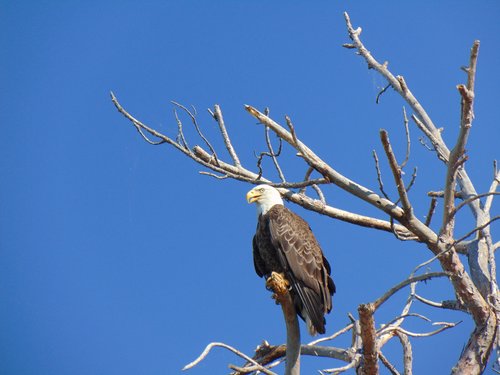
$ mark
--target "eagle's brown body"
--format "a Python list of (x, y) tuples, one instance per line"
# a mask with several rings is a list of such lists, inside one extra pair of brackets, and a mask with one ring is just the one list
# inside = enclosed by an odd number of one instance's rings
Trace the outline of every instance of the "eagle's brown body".
[(271, 207), (268, 211), (259, 215), (256, 234), (253, 239), (253, 254), (256, 273), (261, 277), (269, 277), (272, 272), (283, 273), (291, 286), (291, 294), (298, 314), (306, 321), (310, 334), (325, 333), (325, 322), (324, 315), (332, 309), (332, 296), (335, 291), (335, 286), (330, 274), (330, 266), (306, 221), (279, 203)]

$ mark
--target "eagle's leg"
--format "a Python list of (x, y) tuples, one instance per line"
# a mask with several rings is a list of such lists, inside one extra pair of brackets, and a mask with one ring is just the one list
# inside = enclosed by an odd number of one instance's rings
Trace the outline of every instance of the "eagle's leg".
[(290, 285), (288, 281), (285, 277), (283, 273), (272, 272), (270, 277), (266, 281), (266, 288), (274, 292), (272, 298), (276, 300), (277, 303), (280, 303), (281, 299), (288, 293)]

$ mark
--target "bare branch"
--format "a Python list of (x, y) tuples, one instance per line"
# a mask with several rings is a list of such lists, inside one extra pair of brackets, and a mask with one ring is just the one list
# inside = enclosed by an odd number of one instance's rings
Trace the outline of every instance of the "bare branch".
[(404, 183), (402, 179), (402, 173), (401, 168), (398, 164), (395, 156), (392, 150), (387, 131), (382, 129), (380, 132), (380, 137), (394, 177), (396, 185), (403, 208), (404, 212), (407, 217), (411, 217), (413, 214), (413, 209), (407, 195), (407, 192)]
[(231, 364), (230, 364), (227, 366), (231, 369), (237, 371), (233, 374), (247, 374), (259, 371), (262, 366), (253, 365), (249, 366), (242, 367)]
[(301, 141), (298, 140), (295, 130), (294, 126), (289, 116), (285, 116), (285, 120), (289, 129), (292, 139), (292, 146), (293, 146), (299, 151), (299, 155), (305, 159), (307, 162), (308, 160), (306, 157), (307, 153), (306, 148)]
[(454, 222), (454, 205), (456, 178), (456, 173), (466, 159), (464, 158), (465, 148), (472, 123), (473, 116), (473, 103), (474, 93), (463, 85), (459, 85), (458, 88), (462, 96), (462, 111), (460, 129), (459, 135), (455, 146), (451, 152), (448, 160), (446, 178), (445, 182), (444, 197), (443, 222), (442, 223), (441, 234), (447, 238), (453, 237)]
[(390, 200), (389, 196), (388, 195), (385, 191), (384, 188), (380, 166), (378, 156), (375, 150), (372, 150), (372, 154), (375, 162), (375, 166), (377, 174), (377, 180), (379, 184), (379, 189), (383, 195), (386, 199)]
[(315, 191), (317, 194), (320, 201), (323, 205), (326, 205), (326, 199), (322, 191), (318, 185), (315, 184), (311, 186)]
[(395, 328), (395, 331), (402, 333), (403, 333), (408, 336), (415, 337), (429, 337), (438, 334), (443, 331), (452, 328), (461, 323), (461, 321), (460, 321), (456, 323), (442, 322), (437, 322), (432, 324), (434, 325), (438, 325), (442, 326), (438, 329), (430, 332), (424, 333), (417, 333), (408, 331), (400, 327)]
[(403, 348), (403, 357), (404, 371), (404, 375), (412, 375), (412, 364), (413, 360), (412, 349), (410, 341), (407, 335), (400, 331), (396, 331), (396, 334), (399, 339), (401, 344)]
[(279, 141), (279, 147), (277, 152), (275, 153), (273, 149), (269, 134), (269, 127), (265, 127), (265, 136), (266, 142), (269, 152), (269, 156), (271, 157), (279, 176), (282, 182), (286, 181), (285, 177), (279, 164), (277, 158), (280, 154), (282, 149), (282, 139), (278, 137)]
[(467, 69), (468, 76), (467, 87), (463, 85), (458, 85), (457, 88), (461, 95), (461, 118), (459, 135), (455, 145), (450, 153), (447, 165), (447, 170), (445, 186), (443, 218), (441, 233), (445, 238), (449, 238), (453, 237), (454, 222), (454, 197), (456, 178), (456, 174), (465, 160), (465, 148), (474, 116), (473, 108), (474, 98), (474, 86), (477, 56), (479, 45), (479, 41), (475, 41), (471, 53), (470, 65)]
[(377, 309), (385, 302), (394, 294), (401, 289), (408, 285), (412, 283), (431, 279), (437, 277), (450, 277), (451, 274), (444, 272), (432, 272), (426, 274), (410, 277), (393, 287), (382, 296), (376, 300), (373, 304), (375, 310)]
[(201, 362), (210, 352), (214, 347), (221, 347), (226, 349), (232, 352), (238, 356), (253, 364), (254, 366), (258, 366), (259, 370), (260, 371), (268, 375), (277, 375), (277, 374), (267, 369), (251, 358), (238, 350), (224, 343), (217, 342), (213, 342), (208, 345), (198, 358), (197, 358), (192, 362), (186, 365), (182, 370), (187, 370), (192, 368)]
[(349, 350), (332, 347), (319, 346), (315, 345), (301, 345), (301, 354), (311, 356), (331, 358), (337, 359), (346, 362), (350, 361), (352, 356), (349, 352)]
[(417, 174), (417, 167), (414, 167), (411, 179), (409, 183), (405, 188), (406, 192), (408, 193), (410, 191), (414, 184), (416, 180)]
[(451, 214), (452, 217), (455, 216), (458, 211), (465, 206), (469, 204), (473, 201), (484, 197), (491, 197), (496, 195), (500, 195), (500, 192), (490, 191), (490, 192), (479, 194), (471, 197), (463, 201), (454, 208)]
[(432, 301), (421, 296), (417, 294), (414, 294), (415, 299), (416, 299), (421, 302), (430, 306), (443, 309), (455, 310), (456, 311), (468, 312), (466, 308), (459, 303), (458, 301), (452, 300), (447, 300), (440, 302), (438, 302)]
[(257, 179), (260, 180), (263, 174), (263, 170), (262, 165), (263, 157), (266, 156), (267, 152), (261, 152), (258, 157), (255, 155), (257, 158), (257, 165), (256, 165), (258, 169), (258, 175)]
[[(255, 184), (267, 183), (274, 187), (281, 188), (281, 192), (287, 200), (299, 205), (308, 210), (316, 212), (320, 214), (357, 225), (385, 231), (392, 232), (392, 227), (390, 222), (374, 218), (353, 213), (323, 204), (318, 205), (317, 201), (302, 194), (294, 193), (288, 190), (284, 190), (284, 188), (299, 188), (315, 184), (328, 183), (326, 180), (319, 179), (300, 182), (295, 184), (287, 183), (274, 184), (270, 181), (264, 178), (258, 180), (258, 175), (246, 169), (238, 169), (234, 166), (219, 160), (220, 168), (213, 165), (211, 155), (198, 146), (193, 147), (194, 155), (187, 155), (193, 158), (196, 157), (201, 164), (215, 171), (223, 174), (228, 173), (231, 178)], [(414, 235), (403, 226), (395, 223), (394, 228), (401, 236), (410, 237)]]
[(383, 354), (380, 350), (378, 353), (378, 356), (381, 361), (389, 371), (391, 374), (396, 375), (400, 375), (399, 371), (395, 368)]
[[(410, 91), (404, 79), (400, 76), (394, 77), (385, 64), (379, 64), (359, 40), (360, 30), (352, 27), (348, 14), (344, 13), (349, 35), (358, 52), (368, 62), (368, 67), (377, 70), (407, 102), (415, 113), (412, 117), (418, 126), (431, 141), (439, 158), (444, 161), (448, 161), (450, 152), (446, 145), (441, 138), (441, 134), (419, 102)], [(467, 299), (470, 303), (470, 309), (476, 324), (489, 326), (483, 330), (491, 330), (493, 324), (488, 320), (489, 310), (468, 274), (463, 272), (463, 266), (457, 256), (451, 252), (441, 260), (442, 269), (463, 275), (461, 279), (457, 278), (451, 279), (457, 293)], [(434, 238), (432, 233), (428, 232), (412, 217), (408, 222), (408, 228), (422, 239), (435, 254), (440, 253), (443, 249), (441, 244)], [(459, 184), (466, 197), (478, 194), (477, 193), (464, 168), (457, 171)], [(484, 217), (478, 201), (474, 201), (469, 205), (476, 219)], [(489, 233), (483, 231), (483, 235), (489, 238)], [(485, 345), (482, 350), (490, 352)]]
[[(304, 181), (309, 181), (311, 175), (314, 170), (315, 169), (311, 166), (309, 166), (304, 177)], [(299, 192), (299, 194), (305, 194), (306, 190), (305, 186), (304, 188), (303, 187)]]
[[(356, 321), (324, 340), (332, 339), (353, 329), (353, 344), (349, 350), (320, 347), (308, 347), (315, 355), (331, 349), (333, 357), (349, 362), (346, 366), (324, 372), (341, 372), (358, 365), (363, 357), (365, 372), (378, 373), (378, 355), (391, 372), (398, 373), (379, 350), (394, 334), (399, 336), (405, 355), (405, 374), (411, 374), (411, 347), (407, 336), (420, 337), (431, 336), (455, 325), (454, 323), (440, 323), (440, 329), (427, 333), (411, 333), (400, 327), (406, 317), (421, 315), (408, 313), (414, 299), (438, 308), (455, 308), (471, 314), (476, 326), (454, 372), (470, 373), (472, 369), (484, 369), (495, 337), (499, 338), (500, 305), (496, 280), (494, 251), (500, 243), (493, 244), (489, 229), (491, 223), (500, 217), (490, 218), (489, 213), (500, 179), (496, 164), (494, 168), (494, 178), (488, 193), (478, 195), (465, 170), (465, 147), (474, 116), (474, 87), (479, 41), (474, 42), (467, 71), (467, 84), (456, 87), (461, 95), (461, 112), (460, 131), (455, 146), (451, 152), (443, 141), (441, 134), (414, 95), (403, 77), (393, 75), (388, 69), (388, 63), (380, 64), (360, 41), (361, 28), (353, 29), (347, 12), (345, 15), (347, 27), (352, 43), (343, 46), (355, 49), (366, 61), (370, 69), (376, 69), (389, 83), (377, 96), (376, 102), (390, 86), (397, 91), (413, 110), (412, 119), (432, 144), (439, 159), (447, 163), (447, 174), (444, 192), (444, 211), (440, 237), (429, 228), (437, 200), (433, 196), (425, 224), (415, 217), (408, 193), (416, 179), (416, 167), (409, 185), (405, 188), (402, 169), (407, 165), (410, 155), (410, 137), (406, 110), (403, 106), (407, 145), (405, 160), (399, 165), (392, 149), (387, 132), (381, 130), (381, 138), (398, 191), (399, 200), (392, 203), (384, 191), (378, 158), (374, 151), (378, 181), (383, 197), (342, 175), (321, 159), (305, 144), (299, 140), (289, 116), (285, 118), (288, 130), (272, 120), (267, 109), (262, 113), (247, 105), (246, 110), (264, 126), (268, 153), (261, 153), (258, 163), (259, 174), (243, 168), (229, 138), (220, 109), (217, 105), (211, 114), (218, 123), (225, 144), (233, 163), (229, 164), (219, 159), (214, 149), (201, 131), (196, 118), (196, 113), (177, 103), (171, 102), (189, 115), (198, 134), (206, 144), (212, 155), (200, 147), (189, 148), (177, 113), (174, 108), (178, 129), (177, 139), (173, 140), (140, 122), (125, 111), (111, 92), (114, 105), (133, 125), (145, 141), (153, 145), (170, 144), (209, 170), (200, 173), (219, 179), (231, 178), (253, 184), (266, 183), (279, 188), (286, 199), (312, 211), (355, 224), (393, 232), (400, 239), (416, 239), (426, 244), (435, 256), (417, 267), (408, 279), (396, 285), (374, 302), (358, 306), (360, 321)], [(389, 221), (355, 214), (328, 206), (319, 185), (332, 183), (354, 196), (374, 206), (390, 217)], [(395, 293), (407, 285), (412, 287), (402, 314), (376, 334), (373, 313)], [(417, 295), (415, 291), (416, 282), (442, 276), (449, 276), (457, 297), (457, 301), (434, 302)], [(290, 144), (309, 166), (304, 181), (287, 182), (276, 158), (281, 150), (282, 140)], [(486, 277), (490, 276), (491, 288), (487, 294), (480, 288), (476, 271), (471, 267), (465, 269), (457, 253), (467, 253), (469, 262), (479, 258), (472, 250), (478, 250), (478, 240), (484, 245), (479, 249), (488, 254)], [(457, 212), (464, 206), (470, 207), (476, 220), (474, 229), (461, 238), (454, 240), (454, 221)], [(264, 156), (271, 157), (282, 183), (275, 183), (263, 177), (261, 165)], [(250, 362), (244, 367), (231, 366), (244, 374), (254, 370), (272, 374), (257, 360), (251, 361), (241, 353), (241, 357)], [(413, 277), (414, 272), (438, 258), (444, 272), (436, 272)], [(288, 366), (299, 363), (300, 340), (298, 350), (288, 341), (288, 351), (295, 359), (287, 360), (287, 373), (291, 373)], [(269, 129), (277, 134), (280, 144), (280, 150), (275, 155), (269, 136)], [(314, 188), (321, 201), (312, 199), (304, 194), (307, 186)], [(286, 305), (294, 305), (290, 301), (280, 300), (289, 330)], [(477, 233), (476, 240), (465, 242), (466, 238)], [(320, 178), (309, 180), (315, 170)], [(465, 200), (455, 207), (457, 196)], [(487, 197), (483, 207), (480, 201), (480, 197)], [(302, 189), (298, 194), (287, 189)], [(213, 343), (209, 345), (222, 346), (227, 344)], [(460, 185), (460, 191), (456, 192), (456, 184)], [(205, 357), (211, 349), (207, 346)], [(409, 367), (406, 359), (409, 351)], [(402, 201), (402, 208), (397, 205)]]
[(495, 216), (483, 224), (479, 226), (478, 226), (461, 237), (453, 242), (450, 246), (451, 247), (461, 242), (473, 234), (477, 232), (482, 230), (487, 227), (492, 223), (497, 220), (500, 219), (500, 216)]
[(474, 246), (477, 241), (476, 239), (471, 239), (473, 240), (465, 241), (461, 241), (461, 242), (454, 245), (454, 248), (456, 252), (460, 254), (467, 255), (469, 254), (469, 250), (470, 246)]
[(214, 109), (213, 116), (219, 125), (220, 131), (223, 138), (224, 143), (236, 167), (242, 167), (238, 156), (235, 151), (233, 147), (226, 128), (223, 117), (222, 112), (219, 105), (215, 104)]
[(435, 148), (434, 147), (430, 147), (427, 143), (425, 139), (423, 137), (419, 137), (419, 143), (429, 151), (435, 151)]
[(227, 174), (223, 175), (219, 175), (209, 172), (203, 171), (198, 172), (203, 175), (207, 175), (208, 176), (213, 177), (220, 180), (229, 178), (230, 176)]
[[(377, 329), (377, 333), (383, 333), (388, 330), (390, 330), (393, 328), (391, 327), (394, 323), (398, 323), (395, 325), (399, 326), (400, 325), (400, 321), (403, 320), (408, 317), (417, 317), (427, 322), (428, 322), (432, 321), (430, 319), (420, 314), (414, 313), (406, 313), (392, 319), (392, 320), (387, 323), (384, 323), (381, 328)], [(414, 293), (411, 293), (409, 299), (411, 301)]]
[(491, 193), (491, 195), (487, 197), (483, 208), (485, 212), (489, 213), (493, 200), (493, 195), (492, 193), (496, 192), (498, 186), (500, 182), (500, 172), (497, 168), (497, 164), (496, 160), (494, 160), (493, 167), (494, 173), (494, 177), (491, 185), (489, 189), (489, 193)]
[(358, 311), (360, 319), (361, 332), (363, 351), (363, 373), (367, 375), (374, 375), (379, 373), (378, 360), (378, 347), (376, 338), (375, 323), (373, 316), (375, 309), (374, 304), (362, 304), (358, 307)]
[(185, 138), (183, 131), (183, 126), (181, 121), (178, 115), (177, 110), (175, 107), (173, 110), (174, 116), (176, 120), (178, 128), (177, 142), (181, 144), (185, 149), (189, 149), (189, 147)]
[(401, 233), (396, 229), (396, 223), (395, 225), (394, 220), (391, 216), (389, 220), (391, 225), (391, 230), (394, 235), (398, 240), (403, 241), (411, 241), (418, 240), (418, 237), (414, 235), (407, 235), (409, 234), (405, 232)]
[[(444, 191), (429, 191), (427, 194), (427, 196), (437, 198), (443, 198), (444, 196)], [(464, 199), (465, 198), (463, 193), (459, 191), (455, 191), (455, 198), (462, 199)]]
[[(376, 104), (379, 104), (379, 100), (380, 98), (391, 85), (389, 84), (386, 86), (377, 94), (376, 99)], [(354, 45), (352, 48), (356, 48)]]
[(215, 159), (217, 166), (218, 164), (218, 158), (214, 148), (213, 147), (206, 137), (205, 137), (200, 128), (196, 117), (196, 111), (193, 106), (193, 112), (191, 112), (188, 108), (181, 104), (174, 101), (171, 101), (171, 103), (180, 108), (189, 116), (198, 134), (202, 139), (210, 150), (212, 154)]
[[(271, 346), (265, 340), (263, 344), (258, 346), (256, 350), (256, 355), (252, 358), (262, 366), (267, 366), (268, 369), (274, 367), (280, 363), (281, 363), (286, 354), (286, 345)], [(313, 345), (301, 345), (301, 355), (338, 359), (345, 362), (349, 362), (353, 359), (353, 355), (349, 350), (333, 347), (329, 347)], [(253, 364), (249, 362), (242, 367), (234, 368), (237, 371), (232, 375), (239, 375), (250, 372), (249, 369), (253, 368)]]
[(403, 105), (403, 114), (405, 130), (406, 138), (406, 143), (407, 145), (405, 158), (403, 162), (401, 163), (400, 168), (403, 170), (409, 160), (410, 154), (411, 143), (409, 129), (409, 125), (408, 127), (409, 122), (407, 116), (405, 107)]
[(306, 187), (310, 186), (315, 187), (313, 186), (323, 184), (327, 184), (329, 183), (326, 179), (321, 178), (312, 180), (304, 181), (292, 182), (272, 183), (268, 184), (277, 188), (282, 188), (293, 189)]
[(420, 269), (428, 265), (451, 250), (453, 247), (451, 246), (449, 246), (442, 251), (434, 256), (430, 259), (416, 266), (410, 275), (410, 277), (414, 277), (412, 276)]
[[(408, 87), (403, 77), (399, 76), (395, 77), (387, 68), (387, 64), (380, 64), (364, 46), (359, 37), (360, 33), (360, 29), (354, 29), (352, 25), (348, 14), (344, 13), (349, 36), (358, 52), (366, 61), (369, 68), (373, 68), (383, 76), (388, 82), (401, 96), (405, 100), (415, 113), (412, 118), (418, 126), (432, 143), (439, 159), (445, 162), (448, 161), (450, 152), (446, 145), (442, 139), (440, 130), (434, 124), (430, 117)], [(464, 168), (458, 171), (458, 181), (462, 189), (468, 196), (476, 194), (475, 189)], [(481, 213), (481, 209), (477, 201), (473, 201), (469, 207), (470, 207), (475, 217), (478, 217)]]
[[(307, 181), (293, 182), (273, 183), (270, 181), (242, 167), (238, 168), (233, 165), (226, 163), (221, 160), (218, 161), (219, 166), (214, 165), (212, 156), (199, 146), (195, 146), (193, 149), (193, 155), (191, 157), (201, 164), (217, 172), (228, 175), (228, 177), (238, 180), (248, 182), (252, 184), (259, 184), (266, 183), (273, 187), (286, 189), (303, 188), (301, 187), (330, 183), (325, 179), (316, 179)], [(297, 202), (293, 197), (289, 200), (302, 205), (304, 203), (302, 199)], [(333, 214), (338, 210), (328, 206), (327, 210)], [(317, 211), (312, 204), (310, 209)], [(287, 189), (284, 193), (290, 193)], [(314, 201), (307, 197), (306, 202), (308, 198), (312, 202)], [(344, 211), (340, 210), (341, 214)]]
[[(253, 107), (246, 105), (245, 108), (251, 115), (258, 119), (260, 123), (271, 128), (278, 136), (291, 145), (295, 147), (303, 156), (307, 160), (308, 164), (312, 166), (328, 180), (357, 197), (373, 205), (398, 220), (403, 219), (403, 210), (392, 202), (380, 196), (374, 192), (351, 180), (336, 171), (321, 159), (305, 145), (288, 131), (271, 119)], [(418, 230), (422, 230), (428, 235), (435, 237), (423, 224), (414, 220), (413, 223)], [(406, 233), (410, 236), (412, 236), (407, 228), (403, 226), (398, 226), (402, 233)], [(316, 212), (320, 212), (323, 209), (319, 206)], [(301, 205), (306, 208), (302, 203)]]
[(477, 63), (480, 42), (479, 40), (475, 40), (471, 49), (469, 67), (468, 67), (464, 69), (467, 73), (467, 89), (472, 92), (474, 91), (475, 85), (475, 79)]
[(150, 134), (162, 140), (166, 143), (172, 145), (186, 155), (191, 156), (190, 151), (185, 149), (182, 145), (174, 141), (168, 137), (149, 127), (141, 122), (135, 118), (124, 109), (120, 104), (115, 96), (113, 92), (110, 92), (111, 99), (117, 110), (133, 124), (136, 129), (139, 128), (146, 130)]
[(272, 271), (271, 277), (267, 279), (266, 284), (274, 293), (273, 298), (281, 305), (286, 326), (287, 342), (285, 375), (300, 375), (300, 353), (301, 349), (300, 338), (300, 332), (297, 314), (292, 298), (289, 292), (290, 285), (283, 275)]
[(339, 374), (357, 366), (359, 363), (359, 359), (357, 358), (353, 360), (348, 364), (344, 366), (330, 369), (325, 369), (320, 371), (320, 374), (326, 373), (333, 374)]
[(426, 220), (424, 224), (427, 226), (430, 226), (431, 221), (437, 205), (437, 199), (434, 197), (432, 197), (430, 205), (429, 210), (426, 216)]
[(350, 330), (354, 327), (354, 323), (352, 323), (331, 335), (327, 337), (320, 338), (309, 343), (307, 344), (310, 345), (315, 345), (319, 343), (332, 340), (344, 333), (348, 332)]

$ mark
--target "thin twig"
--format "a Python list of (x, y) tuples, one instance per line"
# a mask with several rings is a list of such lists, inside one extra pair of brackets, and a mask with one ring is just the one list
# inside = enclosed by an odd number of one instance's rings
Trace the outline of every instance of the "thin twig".
[(379, 189), (383, 195), (386, 199), (390, 199), (388, 195), (385, 191), (384, 188), (380, 166), (378, 156), (375, 150), (373, 150), (372, 153), (375, 163), (375, 165), (377, 176), (377, 180), (379, 185)]
[(379, 358), (384, 365), (389, 371), (391, 374), (396, 375), (400, 375), (399, 371), (395, 368), (395, 366), (391, 364), (387, 358), (383, 355), (383, 354), (379, 349), (378, 356)]
[(410, 241), (419, 240), (417, 236), (408, 231), (400, 231), (394, 222), (394, 218), (390, 215), (389, 219), (391, 231), (396, 238), (401, 241)]
[(359, 360), (354, 359), (348, 364), (344, 366), (330, 369), (324, 369), (320, 371), (320, 373), (337, 374), (339, 374), (357, 366), (359, 362)]
[[(429, 191), (427, 194), (427, 196), (437, 198), (443, 198), (444, 196), (444, 191)], [(464, 194), (460, 191), (455, 191), (455, 198), (459, 199), (463, 199), (465, 198)]]
[(222, 175), (217, 175), (213, 173), (204, 171), (200, 171), (199, 174), (205, 175), (216, 178), (216, 179), (220, 179), (220, 180), (229, 178), (230, 176), (228, 174)]
[(215, 150), (211, 144), (206, 137), (205, 137), (200, 128), (196, 117), (196, 110), (193, 106), (193, 112), (191, 112), (188, 108), (181, 104), (174, 101), (171, 101), (172, 104), (182, 109), (190, 118), (198, 134), (202, 139), (210, 150), (216, 162), (216, 165), (219, 166), (218, 158)]
[(440, 302), (438, 302), (432, 301), (421, 296), (417, 294), (412, 295), (419, 301), (427, 305), (438, 308), (458, 311), (467, 312), (467, 309), (458, 302), (459, 301), (453, 300), (447, 300)]
[[(500, 182), (500, 172), (497, 168), (497, 162), (498, 161), (494, 160), (493, 165), (493, 180), (488, 192), (492, 193), (496, 191), (498, 186)], [(489, 213), (493, 200), (493, 195), (492, 195), (488, 197), (487, 198), (483, 208), (486, 213)]]
[[(377, 94), (376, 99), (376, 104), (379, 104), (379, 100), (382, 94), (386, 92), (385, 91), (392, 85), (389, 84), (386, 86)], [(355, 46), (351, 47), (354, 48), (355, 48)]]
[(456, 215), (456, 214), (461, 208), (475, 200), (478, 199), (485, 197), (495, 196), (496, 195), (500, 195), (500, 192), (491, 191), (491, 192), (484, 193), (476, 195), (467, 199), (463, 201), (455, 207), (450, 216), (452, 217)]
[(409, 183), (405, 188), (407, 193), (410, 191), (414, 184), (416, 180), (417, 174), (417, 167), (414, 167), (414, 168), (411, 179)]
[[(350, 179), (339, 173), (315, 154), (312, 150), (295, 137), (283, 127), (253, 107), (245, 104), (245, 109), (254, 117), (259, 120), (259, 123), (265, 126), (269, 126), (278, 136), (291, 145), (302, 155), (309, 165), (330, 181), (342, 189), (367, 202), (388, 214), (398, 220), (404, 216), (403, 210), (392, 202)], [(419, 228), (423, 227), (423, 223), (414, 222)], [(403, 232), (408, 230), (403, 227)]]
[(300, 155), (304, 158), (307, 154), (307, 152), (305, 149), (302, 145), (302, 142), (299, 141), (296, 134), (294, 126), (289, 116), (285, 116), (285, 120), (289, 129), (290, 133), (292, 137), (294, 147), (298, 150)]
[(406, 143), (407, 145), (405, 158), (403, 162), (401, 163), (400, 168), (403, 170), (409, 160), (410, 154), (411, 142), (410, 138), (409, 125), (408, 127), (409, 122), (407, 116), (405, 107), (403, 105), (403, 114), (405, 130), (406, 138)]
[(181, 121), (178, 115), (177, 110), (176, 108), (173, 108), (174, 117), (175, 117), (177, 123), (178, 129), (177, 142), (181, 144), (182, 144), (185, 149), (189, 149), (189, 147), (185, 138), (183, 131), (183, 126)]
[(492, 218), (483, 224), (475, 228), (458, 239), (453, 242), (450, 246), (451, 247), (452, 247), (461, 242), (473, 234), (478, 231), (480, 231), (488, 226), (495, 221), (499, 219), (500, 219), (500, 215)]
[[(390, 321), (388, 323), (384, 323), (381, 328), (378, 329), (377, 332), (379, 334), (391, 329), (391, 325), (393, 325), (393, 323), (400, 322), (398, 321), (403, 320), (408, 317), (416, 317), (421, 319), (427, 322), (431, 322), (431, 320), (423, 315), (415, 313), (406, 313), (394, 318)], [(412, 294), (411, 293), (410, 298), (414, 295)], [(401, 324), (396, 324), (399, 325)]]
[[(308, 181), (311, 175), (314, 170), (315, 169), (311, 166), (309, 166), (307, 170), (303, 180), (306, 181)], [(306, 190), (306, 186), (299, 191), (299, 194), (305, 194)]]
[(200, 356), (190, 363), (185, 366), (182, 370), (187, 370), (192, 368), (201, 362), (210, 352), (214, 347), (221, 347), (226, 349), (256, 366), (258, 366), (260, 371), (268, 375), (278, 375), (262, 366), (257, 362), (253, 359), (240, 351), (224, 343), (217, 342), (213, 342), (208, 345), (200, 355)]
[(400, 327), (395, 328), (395, 331), (400, 332), (412, 337), (429, 337), (438, 334), (443, 331), (454, 327), (461, 323), (461, 321), (460, 321), (456, 323), (442, 322), (438, 322), (432, 324), (435, 325), (441, 325), (441, 328), (438, 329), (430, 332), (422, 333), (417, 333), (409, 331), (406, 330)]
[(264, 155), (265, 156), (270, 154), (266, 152), (261, 152), (258, 157), (254, 151), (254, 155), (257, 159), (257, 163), (256, 165), (258, 169), (258, 173), (257, 180), (260, 180), (263, 174), (263, 173), (262, 163)]
[(241, 164), (237, 154), (235, 151), (228, 134), (227, 131), (220, 106), (216, 104), (214, 108), (213, 116), (219, 125), (220, 131), (223, 138), (224, 143), (236, 167), (241, 167)]
[(332, 340), (341, 335), (344, 333), (348, 332), (350, 330), (355, 326), (353, 325), (355, 324), (351, 323), (350, 324), (338, 331), (331, 335), (327, 337), (320, 338), (309, 343), (306, 345), (316, 345), (319, 343)]
[[(272, 346), (264, 340), (264, 344), (258, 346), (256, 350), (256, 355), (252, 358), (262, 366), (265, 366), (269, 369), (275, 367), (284, 361), (286, 353), (286, 345), (282, 345)], [(340, 360), (346, 362), (350, 362), (355, 355), (348, 350), (339, 348), (314, 345), (301, 345), (301, 355), (329, 358)], [(247, 369), (254, 366), (250, 363), (246, 363), (244, 366), (239, 368), (245, 370), (241, 372), (237, 369), (233, 375), (239, 375), (242, 373), (248, 373)]]
[(399, 283), (388, 291), (382, 296), (373, 303), (375, 310), (379, 307), (385, 302), (394, 294), (401, 289), (412, 283), (422, 281), (428, 280), (432, 278), (439, 277), (450, 277), (452, 274), (445, 272), (432, 272), (425, 274), (421, 275), (407, 278), (407, 279)]
[(430, 147), (427, 143), (425, 139), (422, 137), (417, 138), (419, 139), (419, 143), (429, 151), (435, 151), (435, 148), (434, 147)]
[(190, 151), (185, 149), (182, 145), (174, 141), (170, 138), (149, 127), (134, 117), (123, 108), (116, 97), (113, 92), (110, 92), (111, 99), (113, 103), (119, 112), (131, 122), (136, 128), (139, 127), (145, 130), (152, 135), (156, 137), (173, 146), (185, 154), (190, 156)]
[(387, 131), (382, 129), (380, 132), (380, 137), (391, 169), (393, 174), (396, 185), (403, 208), (404, 211), (407, 218), (411, 217), (413, 214), (413, 209), (409, 200), (405, 186), (402, 177), (401, 169), (397, 162), (390, 143)]
[(315, 185), (311, 185), (311, 186), (315, 191), (317, 194), (320, 201), (323, 205), (326, 205), (326, 199), (322, 191), (318, 185), (314, 184)]
[(156, 142), (151, 140), (146, 136), (141, 128), (136, 124), (134, 124), (135, 128), (146, 142), (152, 145), (158, 145), (162, 144), (166, 142), (164, 139), (159, 140), (161, 141), (156, 141)]
[(265, 136), (266, 142), (269, 152), (269, 154), (268, 154), (271, 158), (282, 182), (286, 182), (286, 180), (281, 168), (278, 162), (277, 158), (280, 154), (282, 149), (282, 139), (278, 137), (279, 141), (279, 147), (277, 152), (275, 153), (273, 149), (269, 134), (269, 127), (265, 127)]
[(474, 116), (473, 106), (474, 102), (474, 87), (477, 57), (479, 46), (479, 41), (475, 41), (472, 49), (469, 68), (466, 69), (468, 75), (467, 86), (458, 84), (457, 88), (461, 96), (461, 117), (459, 134), (455, 145), (450, 153), (447, 168), (444, 199), (443, 218), (441, 232), (442, 235), (448, 238), (453, 237), (454, 223), (454, 196), (456, 181), (456, 174), (466, 160), (465, 149), (472, 124)]
[(426, 217), (425, 225), (428, 226), (430, 226), (431, 221), (437, 205), (437, 200), (434, 196), (433, 198), (432, 196), (430, 206), (427, 214)]
[[(441, 136), (441, 132), (434, 124), (432, 120), (418, 100), (413, 94), (402, 77), (400, 76), (395, 77), (388, 69), (386, 64), (380, 64), (363, 44), (360, 39), (361, 28), (354, 29), (351, 23), (349, 15), (345, 12), (344, 17), (346, 21), (347, 29), (353, 45), (355, 46), (357, 51), (365, 60), (369, 68), (373, 68), (383, 76), (408, 104), (414, 112), (412, 118), (418, 126), (424, 133), (431, 142), (439, 159), (446, 163), (448, 161), (450, 152), (443, 140)], [(458, 183), (460, 184), (461, 190), (465, 192), (467, 196), (475, 195), (475, 188), (466, 172), (463, 168), (457, 172), (459, 176)], [(473, 214), (476, 218), (481, 215), (481, 209), (477, 201), (470, 205)]]

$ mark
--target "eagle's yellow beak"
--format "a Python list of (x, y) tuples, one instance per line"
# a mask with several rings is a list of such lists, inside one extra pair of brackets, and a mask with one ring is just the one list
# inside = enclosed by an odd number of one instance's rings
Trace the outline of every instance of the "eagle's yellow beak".
[(257, 191), (253, 189), (249, 191), (246, 196), (247, 201), (249, 204), (254, 202), (258, 200), (262, 194)]

